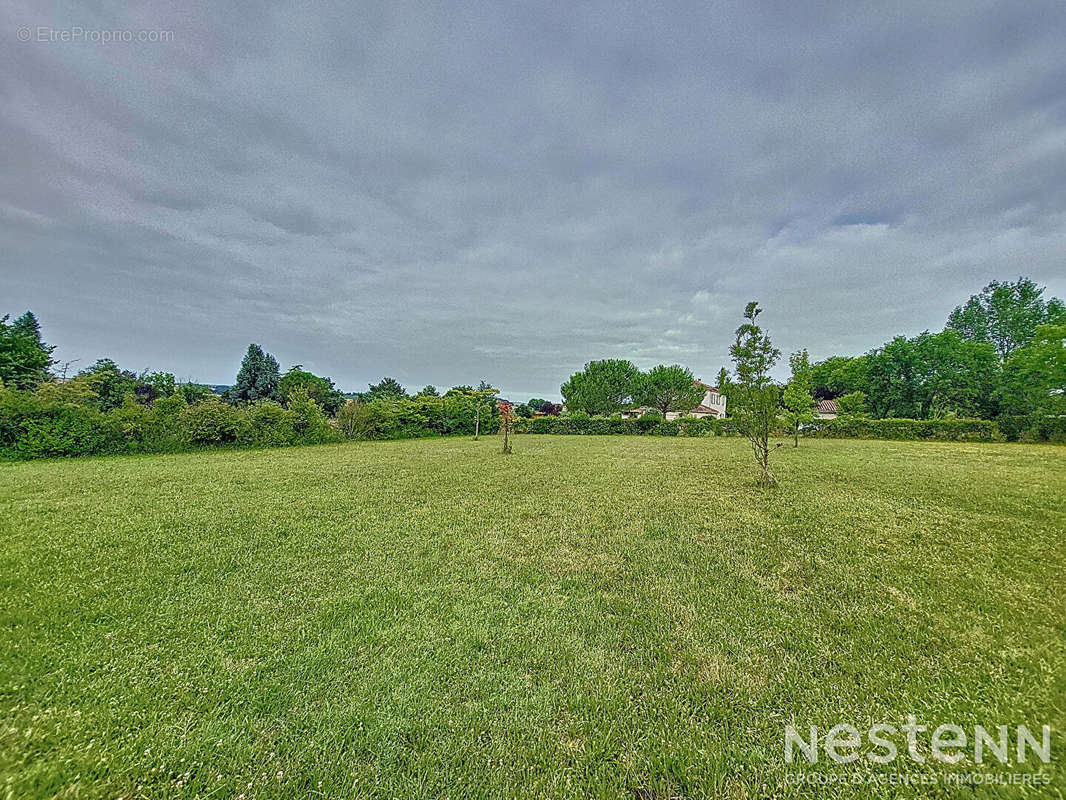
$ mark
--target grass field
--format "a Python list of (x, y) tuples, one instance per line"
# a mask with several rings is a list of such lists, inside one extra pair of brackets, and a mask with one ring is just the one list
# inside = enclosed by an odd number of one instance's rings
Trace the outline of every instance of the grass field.
[(506, 458), (493, 438), (367, 443), (278, 450), (0, 464), (0, 797), (572, 797), (955, 796), (947, 787), (845, 789), (787, 782), (804, 773), (906, 772), (937, 776), (975, 768), (898, 760), (894, 765), (784, 764), (783, 726), (899, 724), (912, 712), (922, 723), (1052, 726), (1052, 761), (1008, 767), (1051, 776), (1051, 786), (966, 790), (964, 796), (1063, 797), (1066, 785), (1066, 449), (1044, 446), (811, 441), (775, 452), (779, 490), (759, 491), (747, 444), (737, 439), (524, 436)]

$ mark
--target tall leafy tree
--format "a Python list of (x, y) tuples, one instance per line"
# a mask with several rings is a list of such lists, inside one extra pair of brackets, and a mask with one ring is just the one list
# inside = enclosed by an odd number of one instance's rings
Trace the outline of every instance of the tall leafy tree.
[(1058, 322), (1064, 307), (1062, 301), (1054, 298), (1046, 302), (1042, 296), (1045, 289), (1036, 285), (1030, 278), (1021, 277), (1015, 282), (992, 281), (978, 294), (972, 295), (966, 303), (954, 309), (948, 319), (947, 328), (956, 331), (967, 340), (992, 342), (1001, 359), (1006, 359), (1015, 350), (1031, 342), (1038, 326)]
[(665, 419), (667, 411), (687, 411), (698, 405), (703, 396), (703, 390), (696, 382), (692, 372), (683, 366), (675, 365), (658, 365), (648, 372), (641, 380), (640, 401), (659, 410)]
[(279, 378), (277, 389), (277, 399), (286, 406), (290, 405), (294, 398), (302, 402), (303, 396), (296, 397), (301, 392), (305, 393), (318, 407), (333, 417), (345, 401), (343, 394), (335, 388), (334, 382), (329, 378), (318, 376), (306, 370), (302, 369), (302, 365), (295, 365)]
[(451, 388), (444, 393), (440, 407), (441, 429), (443, 433), (448, 433), (466, 430), (469, 423), (474, 423), (475, 427), (479, 426), (479, 416), (472, 407), (471, 395), (475, 390), (471, 385), (459, 385)]
[(856, 391), (839, 396), (836, 400), (839, 415), (849, 417), (863, 417), (866, 413), (866, 395), (861, 391)]
[(869, 354), (868, 373), (869, 394), (873, 415), (882, 418), (887, 417), (918, 418), (922, 416), (920, 383), (923, 370), (919, 364), (916, 349), (913, 342), (902, 336), (898, 336)]
[(249, 345), (236, 378), (235, 384), (229, 392), (233, 402), (244, 403), (277, 398), (277, 389), (280, 379), (280, 368), (276, 359), (264, 351), (260, 345), (254, 343)]
[(1004, 366), (1000, 396), (1001, 409), (1008, 414), (1036, 417), (1066, 415), (1066, 321), (1062, 324), (1041, 326), (1037, 328), (1032, 342), (1026, 347), (1020, 348), (1011, 354)]
[(857, 391), (866, 391), (868, 362), (866, 356), (851, 357), (847, 356), (834, 356), (811, 366), (812, 394), (819, 399), (834, 398)]
[(139, 383), (137, 374), (129, 370), (120, 369), (112, 359), (99, 359), (91, 366), (81, 371), (78, 377), (85, 380), (97, 397), (96, 403), (101, 410), (106, 411), (122, 406), (127, 395), (136, 397)]
[(450, 429), (456, 424), (461, 416), (468, 421), (460, 426), (469, 430), (468, 424), (473, 423), (474, 440), (479, 440), (482, 424), (491, 420), (497, 407), (497, 399), (498, 389), (489, 386), (483, 380), (477, 389), (467, 385), (453, 387), (445, 393), (441, 406), (441, 413), (450, 417), (451, 422), (445, 425)]
[(812, 408), (813, 404), (811, 366), (807, 349), (790, 354), (789, 360), (791, 371), (791, 378), (782, 395), (782, 404), (786, 411), (785, 416), (794, 439), (794, 447), (798, 447), (798, 434), (802, 424), (813, 420)]
[(32, 312), (28, 311), (9, 324), (7, 315), (0, 319), (0, 380), (4, 385), (24, 390), (34, 390), (41, 382), (49, 380), (51, 367), (55, 363), (52, 357), (55, 347), (45, 343), (42, 338), (38, 321)]
[(171, 396), (180, 391), (172, 373), (144, 371), (139, 375), (130, 370), (121, 369), (112, 359), (103, 358), (97, 360), (94, 364), (78, 373), (77, 380), (89, 388), (94, 396), (94, 405), (105, 411), (121, 407), (129, 397), (143, 405), (151, 406), (158, 399)]
[(176, 392), (182, 395), (188, 405), (193, 405), (207, 399), (212, 396), (212, 392), (209, 386), (189, 381), (176, 384)]
[(608, 359), (587, 363), (582, 371), (572, 375), (561, 387), (564, 403), (570, 412), (578, 411), (590, 414), (610, 414), (621, 410), (632, 403), (641, 390), (641, 372), (628, 360)]
[(166, 372), (149, 372), (145, 370), (137, 379), (137, 383), (134, 391), (138, 400), (147, 406), (153, 404), (157, 399), (174, 395), (177, 390), (174, 374)]
[(744, 317), (747, 321), (736, 329), (736, 339), (730, 350), (735, 369), (736, 380), (732, 388), (733, 417), (739, 430), (748, 439), (760, 471), (758, 482), (759, 486), (772, 486), (777, 483), (769, 469), (769, 437), (776, 420), (779, 394), (770, 377), (770, 371), (782, 354), (773, 345), (770, 338), (756, 322), (761, 310), (755, 300), (745, 307)]
[(439, 397), (440, 395), (436, 387), (432, 385), (426, 385), (418, 392), (417, 397)]
[(969, 417), (992, 417), (995, 411), (995, 388), (999, 372), (999, 360), (991, 342), (964, 339), (956, 330), (950, 329), (937, 334), (925, 332), (911, 339), (899, 336), (867, 355), (867, 380), (869, 405), (874, 416), (925, 419), (951, 414)]
[(393, 399), (401, 399), (407, 397), (407, 393), (399, 382), (390, 377), (385, 377), (379, 383), (370, 385), (368, 392), (365, 393), (364, 399), (369, 401)]

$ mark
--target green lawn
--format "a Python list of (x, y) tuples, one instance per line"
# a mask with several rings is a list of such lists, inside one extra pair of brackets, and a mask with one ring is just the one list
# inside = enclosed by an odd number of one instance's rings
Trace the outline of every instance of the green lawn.
[[(67, 797), (594, 797), (949, 796), (955, 790), (794, 786), (786, 781), (802, 773), (870, 771), (871, 764), (784, 764), (783, 725), (901, 723), (909, 712), (928, 724), (1052, 726), (1052, 761), (1009, 768), (1051, 775), (1050, 787), (964, 791), (964, 796), (1064, 796), (1066, 776), (1066, 449), (1047, 446), (810, 441), (775, 452), (779, 490), (758, 491), (749, 448), (739, 439), (521, 436), (511, 457), (500, 456), (498, 439), (451, 439), (0, 465), (0, 798)], [(942, 775), (952, 768), (901, 758), (877, 771)]]

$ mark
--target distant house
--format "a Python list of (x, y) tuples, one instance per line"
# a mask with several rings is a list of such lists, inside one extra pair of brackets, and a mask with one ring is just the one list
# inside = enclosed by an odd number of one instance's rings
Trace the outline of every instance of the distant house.
[[(727, 401), (725, 396), (719, 393), (718, 388), (708, 386), (697, 381), (697, 385), (705, 390), (704, 396), (699, 405), (686, 412), (672, 411), (667, 412), (666, 420), (675, 420), (682, 417), (695, 418), (709, 417), (714, 418), (725, 418)], [(635, 419), (641, 417), (646, 413), (655, 410), (648, 406), (639, 407), (622, 411), (621, 415), (623, 419)]]
[(833, 419), (837, 417), (838, 413), (838, 408), (835, 400), (821, 400), (818, 404), (815, 411), (816, 418), (821, 419)]
[[(704, 398), (698, 406), (685, 414), (687, 416), (700, 418), (709, 417), (721, 419), (726, 416), (727, 399), (724, 395), (719, 393), (717, 387), (713, 387), (697, 382), (705, 391)], [(667, 419), (674, 419), (682, 415), (676, 412), (668, 412)]]

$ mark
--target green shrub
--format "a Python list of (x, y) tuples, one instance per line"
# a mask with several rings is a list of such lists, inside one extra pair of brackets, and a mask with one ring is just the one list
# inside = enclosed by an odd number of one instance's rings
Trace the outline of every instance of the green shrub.
[(1066, 444), (1066, 417), (1058, 417), (1053, 419), (1049, 418), (1042, 422), (1037, 428), (1046, 441), (1056, 444)]
[(681, 418), (677, 420), (678, 428), (678, 436), (693, 437), (709, 435), (713, 435), (713, 429), (700, 424), (705, 420), (699, 419), (691, 419)]
[(15, 448), (23, 432), (22, 425), (22, 418), (35, 410), (34, 395), (30, 393), (4, 387), (0, 389), (0, 452), (7, 457), (15, 457)]
[[(475, 434), (478, 398), (472, 395), (450, 392), (443, 397), (428, 395), (398, 398), (383, 398), (365, 402), (349, 401), (338, 411), (336, 422), (338, 434), (347, 439), (386, 439), (417, 438), (453, 434)], [(481, 400), (480, 421), (480, 433), (488, 435), (494, 434), (499, 426), (496, 407)], [(525, 424), (536, 420), (522, 419)]]
[(357, 440), (381, 438), (382, 434), (385, 429), (386, 415), (381, 404), (377, 402), (365, 403), (349, 400), (338, 413), (338, 424), (344, 437)]
[(340, 440), (340, 434), (329, 423), (315, 401), (311, 399), (304, 388), (297, 388), (290, 393), (288, 409), (273, 401), (265, 400), (257, 402), (243, 412), (244, 420), (239, 429), (238, 445), (245, 446), (275, 447), (302, 444), (316, 444)]
[(170, 396), (161, 398), (155, 401), (153, 405), (153, 411), (159, 418), (176, 419), (178, 415), (190, 405), (183, 393), (176, 393)]
[(202, 446), (214, 446), (235, 443), (240, 435), (243, 421), (239, 411), (212, 396), (199, 403), (184, 410), (180, 416), (180, 427), (183, 440), (193, 445)]
[(1066, 416), (1043, 416), (1034, 420), (1029, 432), (1035, 435), (1037, 441), (1061, 444), (1066, 443)]
[(550, 433), (558, 419), (558, 417), (549, 417), (515, 420), (515, 427), (516, 433), (525, 427), (525, 430), (521, 432), (540, 433)]
[(121, 452), (125, 444), (120, 431), (108, 423), (104, 415), (92, 409), (71, 407), (45, 409), (25, 421), (24, 432), (16, 446), (19, 458), (31, 458), (65, 456), (77, 456), (95, 453)]
[(147, 437), (151, 424), (151, 413), (149, 409), (136, 401), (133, 395), (127, 395), (124, 399), (122, 405), (112, 410), (106, 415), (109, 423), (119, 431), (128, 449), (137, 450)]
[(338, 411), (335, 418), (338, 431), (343, 438), (351, 440), (356, 439), (359, 431), (359, 410), (360, 404), (349, 398), (345, 403)]
[(31, 393), (6, 389), (0, 391), (0, 454), (7, 458), (26, 459), (47, 457), (74, 456), (122, 451), (126, 446), (121, 429), (95, 408), (71, 404), (47, 405)]
[(1001, 415), (997, 419), (996, 423), (1004, 438), (1008, 441), (1048, 442), (1061, 444), (1066, 442), (1066, 417), (1060, 416), (1022, 415)]
[(138, 452), (151, 453), (175, 452), (188, 449), (189, 445), (183, 440), (179, 415), (189, 406), (183, 394), (176, 393), (167, 397), (161, 397), (155, 400), (140, 432), (140, 438), (129, 440), (130, 449)]
[(1025, 415), (1002, 415), (997, 418), (996, 423), (1003, 437), (1008, 441), (1018, 441), (1022, 434), (1030, 428), (1032, 424), (1032, 418)]
[(213, 394), (210, 388), (201, 384), (189, 383), (183, 383), (176, 386), (176, 392), (181, 394), (187, 405), (192, 405), (202, 401)]
[(305, 444), (316, 444), (336, 441), (340, 438), (333, 428), (315, 400), (311, 398), (305, 389), (298, 389), (289, 395), (288, 413), (291, 417), (292, 428), (299, 442)]
[(119, 406), (101, 413), (80, 379), (33, 392), (0, 389), (0, 457), (22, 459), (61, 456), (77, 456), (122, 453), (162, 453), (216, 446), (279, 446), (337, 441), (340, 436), (312, 399), (295, 392), (289, 410), (269, 401), (243, 409), (228, 406), (212, 395), (190, 407), (182, 393), (156, 399), (150, 407), (140, 403), (129, 394)]
[(240, 429), (240, 444), (250, 446), (285, 446), (297, 443), (298, 437), (294, 427), (295, 415), (273, 401), (265, 400), (250, 406), (247, 412), (247, 424)]

